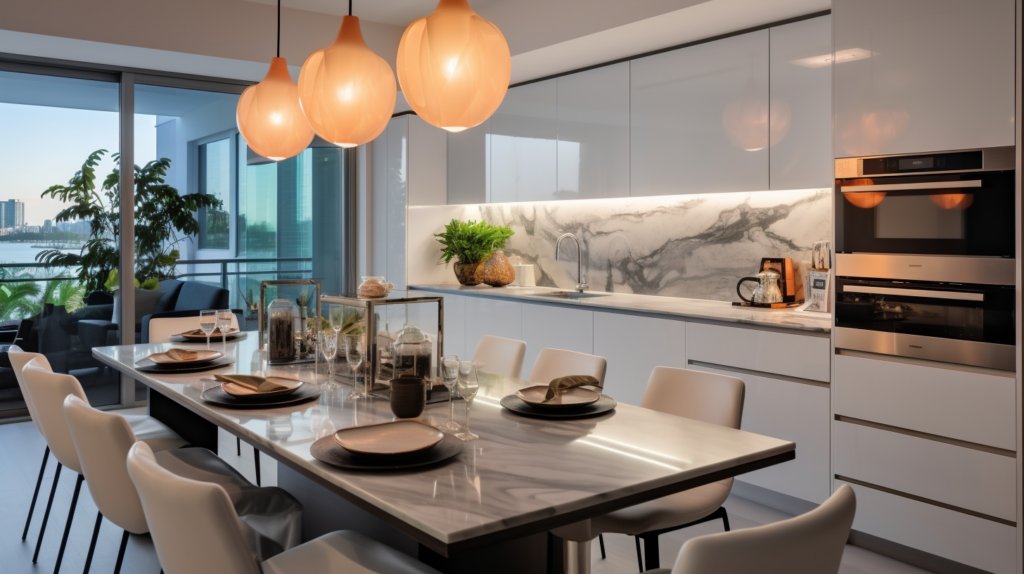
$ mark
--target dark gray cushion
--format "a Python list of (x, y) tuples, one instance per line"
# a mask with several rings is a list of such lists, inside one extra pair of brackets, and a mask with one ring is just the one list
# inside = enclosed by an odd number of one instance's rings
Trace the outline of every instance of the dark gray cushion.
[(227, 289), (198, 282), (188, 281), (182, 284), (175, 306), (173, 311), (213, 309), (229, 308), (229, 293)]
[(160, 300), (154, 312), (158, 313), (168, 311), (173, 309), (180, 291), (183, 282), (175, 279), (168, 279), (160, 282), (157, 291), (163, 293), (163, 297)]

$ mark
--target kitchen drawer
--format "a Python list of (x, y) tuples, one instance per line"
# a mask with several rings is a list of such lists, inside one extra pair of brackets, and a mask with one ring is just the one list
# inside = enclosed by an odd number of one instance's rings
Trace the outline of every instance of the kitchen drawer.
[(746, 373), (690, 365), (690, 369), (721, 374), (742, 379), (745, 385), (745, 393), (741, 429), (747, 431), (797, 443), (796, 459), (739, 476), (738, 480), (815, 503), (821, 504), (830, 495), (830, 392), (826, 385), (801, 383)]
[[(932, 505), (859, 485), (851, 484), (857, 496), (857, 509), (853, 525), (854, 530), (862, 532), (996, 574), (1008, 574), (1016, 571), (1016, 527)], [(836, 479), (835, 488), (847, 483)]]
[(836, 414), (1009, 450), (1016, 450), (1016, 395), (1014, 378), (949, 367), (930, 366), (893, 359), (877, 359), (837, 354), (834, 385)]
[(739, 328), (687, 322), (687, 356), (688, 360), (746, 369), (825, 382), (830, 381), (830, 339), (826, 336), (800, 335), (749, 328)]
[(1016, 458), (840, 421), (836, 421), (833, 426), (834, 446), (834, 470), (835, 474), (1013, 522), (1016, 518)]

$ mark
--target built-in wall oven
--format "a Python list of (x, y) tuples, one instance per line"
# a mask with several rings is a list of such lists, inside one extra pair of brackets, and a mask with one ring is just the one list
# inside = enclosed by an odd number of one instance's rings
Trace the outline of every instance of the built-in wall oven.
[(836, 348), (841, 348), (1009, 370), (1015, 369), (1015, 234), (1014, 147), (836, 160), (835, 224), (836, 228)]

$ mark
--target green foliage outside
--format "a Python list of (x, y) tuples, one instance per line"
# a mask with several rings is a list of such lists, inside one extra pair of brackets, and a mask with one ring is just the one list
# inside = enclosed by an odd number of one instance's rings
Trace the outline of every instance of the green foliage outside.
[(84, 306), (84, 299), (86, 292), (83, 287), (73, 280), (60, 280), (43, 282), (37, 281), (40, 277), (25, 268), (0, 268), (0, 279), (20, 281), (9, 283), (0, 283), (0, 321), (19, 319), (30, 317), (41, 312), (43, 305), (48, 303), (57, 306), (64, 306), (70, 313)]
[(506, 241), (512, 237), (514, 233), (511, 228), (504, 226), (496, 226), (483, 221), (478, 222), (474, 221), (462, 222), (455, 219), (446, 225), (443, 233), (435, 234), (442, 246), (440, 260), (447, 265), (454, 258), (463, 264), (475, 264), (487, 259), (495, 250), (503, 248)]

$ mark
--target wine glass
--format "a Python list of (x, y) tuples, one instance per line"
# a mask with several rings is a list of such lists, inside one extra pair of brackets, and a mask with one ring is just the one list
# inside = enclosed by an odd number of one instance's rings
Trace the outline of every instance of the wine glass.
[(461, 430), (461, 425), (454, 421), (454, 391), (459, 375), (459, 358), (455, 355), (446, 355), (442, 357), (440, 370), (442, 380), (449, 393), (449, 421), (439, 427), (442, 429), (456, 432)]
[(365, 378), (364, 389), (361, 393), (358, 389), (358, 378), (357, 371), (363, 361), (363, 345), (361, 337), (353, 336), (345, 336), (345, 352), (346, 360), (353, 374), (353, 391), (350, 393), (349, 398), (357, 399), (361, 398), (365, 399), (369, 399), (369, 389), (365, 388), (369, 380)]
[(333, 384), (333, 361), (337, 354), (337, 334), (333, 329), (325, 328), (320, 331), (318, 335), (318, 346), (320, 351), (328, 365), (328, 370), (327, 387), (330, 388)]
[(227, 333), (231, 327), (233, 312), (229, 309), (222, 309), (217, 311), (217, 328), (220, 333), (224, 347), (225, 353), (226, 351)]
[(340, 333), (343, 326), (343, 314), (344, 306), (340, 305), (330, 305), (329, 308), (330, 325), (336, 331)]
[(455, 436), (464, 441), (471, 441), (480, 437), (470, 431), (469, 417), (471, 404), (479, 389), (479, 383), (476, 363), (472, 361), (459, 361), (457, 384), (459, 392), (466, 403), (466, 421), (462, 432), (458, 432)]
[(210, 350), (210, 338), (213, 332), (216, 330), (218, 321), (217, 316), (217, 311), (212, 309), (207, 310), (201, 310), (199, 320), (200, 329), (206, 334), (207, 340), (207, 349)]

